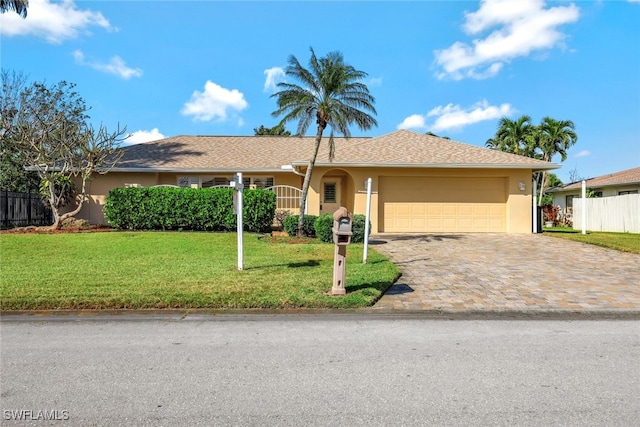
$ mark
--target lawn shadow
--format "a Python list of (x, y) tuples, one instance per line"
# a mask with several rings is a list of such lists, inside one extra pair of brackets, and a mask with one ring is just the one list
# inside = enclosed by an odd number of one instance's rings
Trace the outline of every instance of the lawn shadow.
[(569, 234), (577, 234), (581, 232), (580, 230), (562, 229), (557, 229), (545, 228), (542, 233), (546, 233)]
[(412, 241), (429, 242), (436, 241), (455, 240), (459, 240), (463, 238), (463, 235), (451, 234), (408, 234), (406, 235), (400, 235), (386, 236), (389, 240), (396, 241)]
[(387, 292), (391, 288), (395, 285), (402, 275), (401, 273), (398, 273), (394, 279), (391, 282), (387, 281), (378, 281), (370, 283), (363, 283), (356, 285), (346, 285), (345, 290), (349, 293), (364, 289), (375, 289), (381, 292), (380, 296), (374, 301), (371, 303), (373, 304)]
[(402, 284), (396, 283), (390, 287), (385, 293), (385, 294), (390, 295), (398, 295), (403, 294), (415, 292), (413, 291), (415, 290), (408, 285), (406, 284)]
[(276, 264), (272, 264), (261, 266), (247, 268), (246, 270), (251, 270), (268, 269), (276, 267), (298, 268), (309, 267), (316, 267), (320, 265), (320, 261), (312, 259), (308, 259), (310, 260), (305, 261)]
[(369, 240), (369, 245), (382, 245), (388, 243), (386, 240)]
[(406, 264), (412, 263), (420, 261), (428, 261), (432, 258), (415, 258), (417, 259), (412, 259), (404, 261), (398, 261), (392, 262), (397, 265)]

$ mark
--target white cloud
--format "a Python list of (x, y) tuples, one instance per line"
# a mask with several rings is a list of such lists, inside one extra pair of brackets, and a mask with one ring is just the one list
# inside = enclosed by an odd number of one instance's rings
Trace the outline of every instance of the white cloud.
[(448, 48), (434, 51), (436, 64), (441, 68), (435, 75), (441, 79), (447, 77), (457, 80), (467, 78), (483, 79), (495, 76), (503, 67), (506, 62), (518, 57), (526, 56), (535, 51), (547, 50), (562, 45), (565, 35), (557, 29), (559, 26), (577, 21), (580, 13), (578, 7), (573, 4), (548, 8), (543, 0), (483, 0), (478, 11), (465, 13), (466, 20), (462, 28), (467, 34), (476, 35), (492, 28), (496, 28), (484, 38), (473, 39), (472, 45), (458, 41)]
[(574, 155), (574, 157), (578, 158), (582, 157), (586, 157), (591, 155), (591, 152), (587, 150), (582, 150)]
[(421, 129), (435, 132), (446, 130), (457, 130), (469, 125), (484, 121), (512, 115), (515, 111), (511, 105), (506, 103), (499, 106), (495, 106), (489, 105), (488, 101), (483, 100), (466, 109), (464, 109), (458, 105), (451, 104), (436, 107), (431, 110), (425, 115), (415, 114), (406, 118), (398, 127), (400, 129)]
[(87, 9), (79, 10), (73, 0), (66, 0), (54, 3), (49, 0), (30, 0), (27, 19), (23, 19), (15, 13), (6, 13), (0, 14), (0, 34), (7, 37), (34, 35), (38, 37), (45, 38), (48, 42), (58, 44), (67, 39), (77, 38), (80, 33), (89, 33), (89, 28), (95, 26), (110, 30), (114, 30), (110, 23), (101, 13)]
[(285, 74), (284, 70), (280, 67), (273, 67), (268, 69), (264, 70), (264, 74), (266, 75), (266, 79), (264, 85), (264, 92), (275, 92), (277, 87), (277, 83), (278, 83), (284, 80)]
[(166, 136), (159, 132), (159, 128), (154, 128), (151, 130), (139, 130), (128, 135), (128, 136), (124, 142), (125, 145), (130, 145), (163, 139)]
[(86, 61), (83, 51), (77, 50), (72, 53), (77, 64), (91, 67), (97, 70), (111, 74), (114, 74), (126, 80), (132, 77), (141, 77), (143, 73), (143, 70), (136, 68), (131, 68), (127, 66), (123, 59), (118, 56), (113, 56), (108, 63), (102, 63), (95, 61)]
[(190, 100), (186, 102), (181, 112), (184, 115), (192, 115), (196, 121), (209, 121), (216, 118), (222, 121), (227, 119), (228, 110), (242, 111), (249, 105), (244, 98), (244, 95), (236, 89), (229, 90), (218, 85), (210, 81), (206, 81), (203, 92), (194, 91)]
[(375, 87), (381, 86), (383, 81), (383, 78), (381, 77), (377, 77), (375, 78), (373, 77), (369, 79), (369, 85)]
[(397, 126), (398, 129), (427, 129), (426, 121), (426, 117), (418, 114), (414, 114), (404, 119), (402, 123)]

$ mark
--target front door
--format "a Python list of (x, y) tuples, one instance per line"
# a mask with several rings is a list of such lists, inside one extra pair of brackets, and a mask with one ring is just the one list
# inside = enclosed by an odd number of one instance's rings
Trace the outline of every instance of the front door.
[(337, 177), (327, 177), (322, 180), (321, 186), (320, 209), (320, 215), (328, 213), (334, 213), (341, 205), (341, 178)]

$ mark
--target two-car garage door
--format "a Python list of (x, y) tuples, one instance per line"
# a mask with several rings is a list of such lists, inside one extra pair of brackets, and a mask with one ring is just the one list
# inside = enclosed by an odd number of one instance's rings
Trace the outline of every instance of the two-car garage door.
[(388, 232), (506, 232), (506, 178), (502, 177), (380, 177), (378, 192), (381, 222), (379, 231)]

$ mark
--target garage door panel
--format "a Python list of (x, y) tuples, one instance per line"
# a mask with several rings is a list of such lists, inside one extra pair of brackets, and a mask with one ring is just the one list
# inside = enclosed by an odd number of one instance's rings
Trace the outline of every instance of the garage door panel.
[(502, 218), (492, 218), (491, 217), (489, 226), (490, 230), (493, 230), (504, 229), (504, 219)]
[(439, 204), (431, 204), (427, 205), (423, 205), (423, 206), (427, 206), (427, 210), (429, 216), (433, 215), (438, 216), (445, 214), (443, 211), (443, 206)]
[(411, 214), (415, 216), (423, 216), (426, 214), (427, 210), (427, 206), (423, 204), (411, 204)]
[(473, 205), (473, 214), (474, 216), (479, 215), (485, 216), (489, 214), (490, 211), (488, 206), (484, 205)]
[(458, 214), (458, 207), (455, 205), (450, 205), (446, 204), (442, 206), (442, 214), (446, 216), (457, 216)]
[(381, 231), (388, 232), (504, 232), (506, 228), (506, 187), (505, 178), (471, 178), (381, 177), (379, 184), (379, 200), (382, 207), (383, 225)]
[[(392, 198), (386, 200), (401, 203), (430, 202), (445, 203), (454, 203), (462, 201), (473, 203), (504, 203), (506, 199), (506, 182), (504, 177), (480, 177), (466, 178), (452, 177), (448, 178), (442, 177), (380, 177), (379, 190), (381, 196), (384, 192)], [(464, 200), (459, 199), (462, 194)]]
[(473, 205), (461, 204), (459, 205), (458, 206), (458, 215), (464, 215), (469, 216), (473, 214)]
[(506, 210), (504, 205), (490, 205), (490, 215), (493, 216), (505, 216), (506, 214)]

